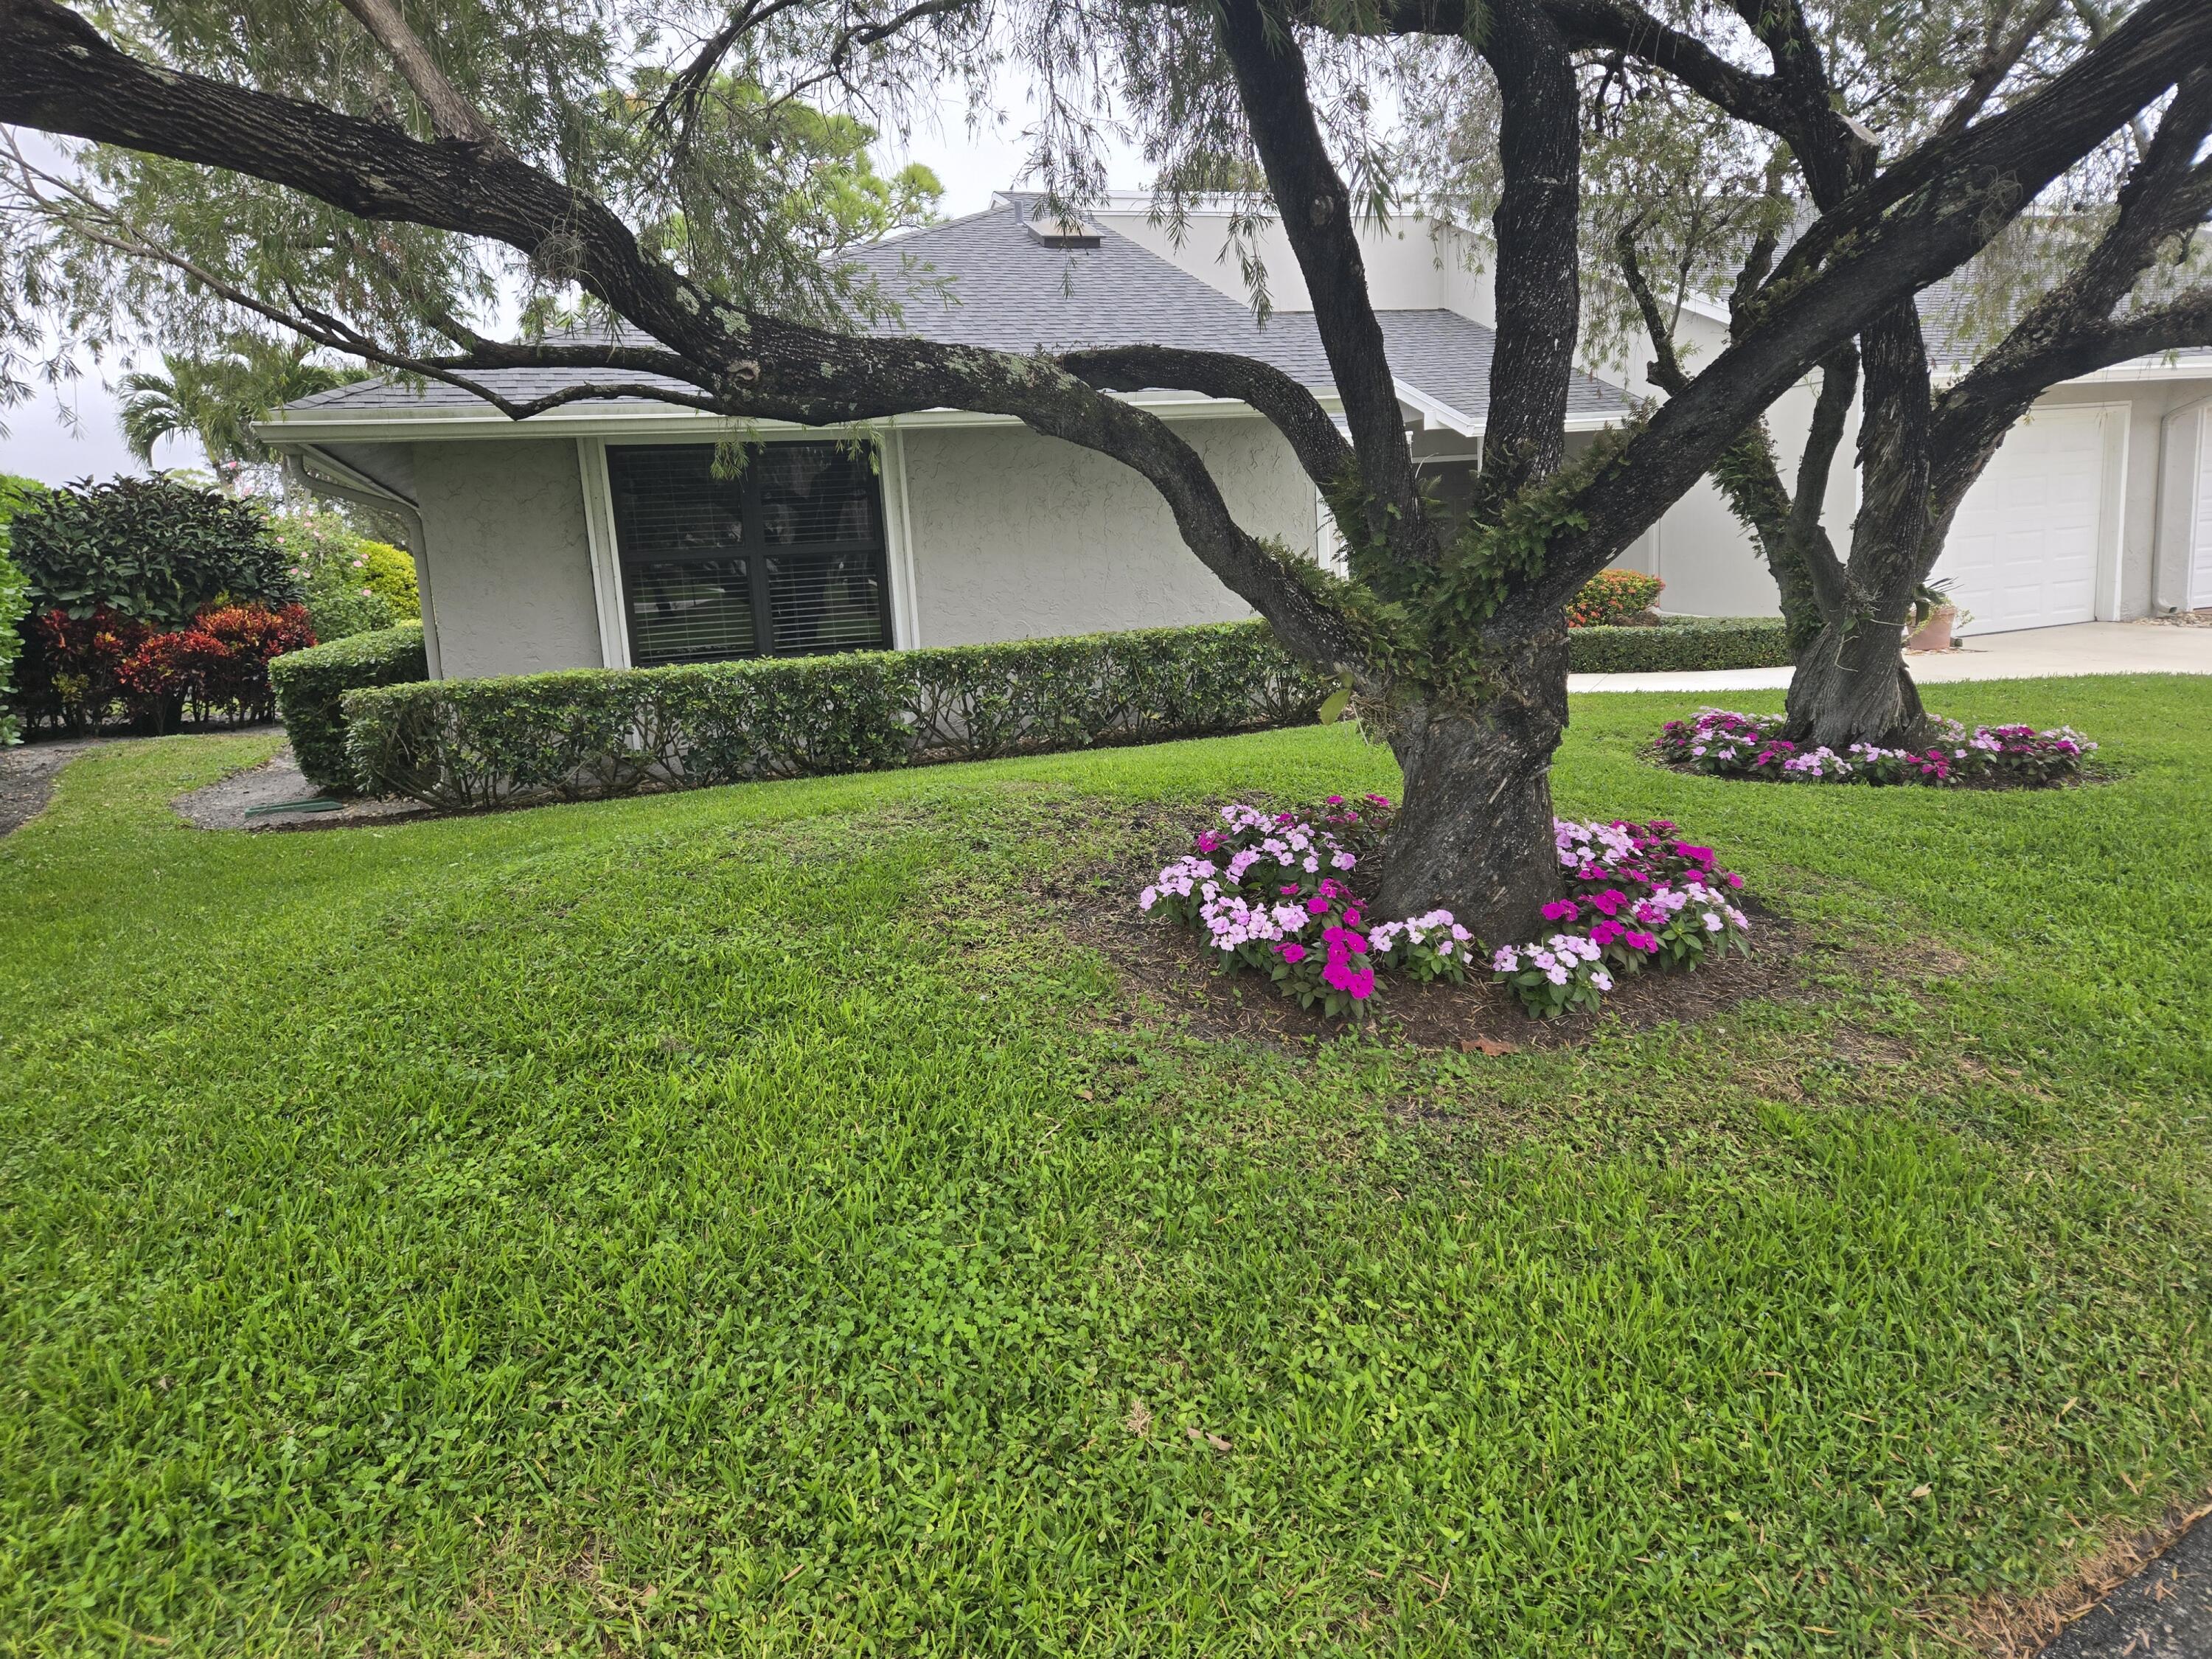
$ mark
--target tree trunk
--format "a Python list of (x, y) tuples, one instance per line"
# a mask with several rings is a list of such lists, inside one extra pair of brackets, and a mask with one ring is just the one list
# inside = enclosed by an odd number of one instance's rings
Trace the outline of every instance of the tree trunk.
[(1794, 741), (1844, 750), (1856, 742), (1893, 748), (1917, 743), (1925, 722), (1918, 696), (1902, 660), (1903, 634), (1913, 595), (1941, 544), (1934, 523), (1929, 453), (1930, 379), (1917, 308), (1910, 298), (1877, 318), (1862, 335), (1864, 395), (1861, 454), (1864, 489), (1840, 593), (1810, 651), (1798, 656), (1787, 697), (1788, 733)]
[(1385, 851), (1376, 913), (1389, 920), (1446, 908), (1489, 948), (1532, 940), (1547, 928), (1540, 907), (1563, 892), (1557, 858), (1548, 769), (1566, 724), (1565, 628), (1560, 625), (1544, 638), (1512, 643), (1506, 661), (1492, 665), (1495, 686), (1482, 702), (1442, 697), (1400, 710), (1390, 738), (1404, 775), (1404, 796)]
[(1886, 747), (1910, 746), (1918, 742), (1926, 720), (1916, 687), (1904, 664), (1898, 628), (1863, 615), (1855, 628), (1824, 627), (1813, 649), (1798, 659), (1787, 695), (1788, 731), (1794, 741), (1844, 750), (1856, 742)]

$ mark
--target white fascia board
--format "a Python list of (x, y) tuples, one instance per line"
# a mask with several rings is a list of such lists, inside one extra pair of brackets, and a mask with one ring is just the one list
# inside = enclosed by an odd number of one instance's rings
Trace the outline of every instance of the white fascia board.
[[(278, 448), (335, 442), (408, 442), (540, 436), (631, 441), (696, 435), (702, 428), (744, 428), (766, 435), (837, 429), (767, 419), (748, 421), (666, 405), (601, 406), (570, 404), (518, 422), (487, 405), (468, 410), (441, 407), (392, 407), (307, 411), (254, 423), (251, 430), (262, 442)], [(1169, 420), (1254, 416), (1256, 411), (1237, 400), (1170, 392), (1109, 393)], [(1015, 417), (955, 410), (932, 410), (852, 423), (865, 428), (1019, 425)], [(1333, 394), (1321, 398), (1324, 408), (1335, 406)]]
[[(2193, 356), (2172, 356), (2163, 354), (2136, 358), (2057, 383), (2067, 386), (2143, 383), (2212, 380), (2212, 353), (2199, 353)], [(1939, 368), (1932, 377), (1938, 387), (1948, 387), (1960, 381), (1975, 365), (1969, 363), (1950, 363)]]
[(1471, 417), (1401, 379), (1394, 379), (1394, 389), (1400, 402), (1419, 412), (1428, 423), (1443, 427), (1462, 436), (1474, 436), (1480, 428)]

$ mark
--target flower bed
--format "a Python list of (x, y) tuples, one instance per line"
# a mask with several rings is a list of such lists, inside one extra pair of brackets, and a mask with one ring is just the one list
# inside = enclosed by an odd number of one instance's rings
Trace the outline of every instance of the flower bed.
[[(1251, 968), (1302, 1005), (1338, 1017), (1364, 1011), (1391, 973), (1413, 981), (1462, 981), (1482, 966), (1481, 947), (1447, 909), (1408, 918), (1373, 920), (1355, 874), (1380, 846), (1392, 814), (1388, 799), (1370, 794), (1353, 803), (1334, 795), (1310, 812), (1268, 811), (1237, 803), (1220, 809), (1224, 829), (1200, 833), (1190, 854), (1165, 866), (1139, 896), (1139, 908), (1201, 932), (1224, 973)], [(1566, 894), (1544, 908), (1559, 929), (1539, 941), (1499, 948), (1488, 959), (1492, 979), (1509, 987), (1532, 1013), (1547, 1016), (1597, 1006), (1619, 972), (1687, 968), (1731, 948), (1747, 949), (1748, 920), (1731, 899), (1743, 878), (1716, 868), (1713, 851), (1674, 839), (1671, 823), (1558, 823), (1555, 833)]]
[(1742, 876), (1717, 868), (1714, 849), (1677, 840), (1672, 822), (1656, 819), (1647, 823), (1557, 822), (1555, 834), (1560, 864), (1566, 872), (1567, 896), (1544, 906), (1545, 918), (1563, 926), (1538, 942), (1499, 947), (1491, 957), (1494, 976), (1512, 987), (1532, 1012), (1545, 1015), (1597, 1007), (1618, 972), (1631, 973), (1651, 967), (1684, 970), (1733, 949), (1748, 951), (1749, 921), (1731, 896), (1745, 886)]
[(2041, 731), (2027, 725), (1969, 727), (1949, 719), (1936, 720), (1931, 741), (1916, 750), (1856, 744), (1840, 753), (1826, 745), (1808, 748), (1784, 738), (1784, 715), (1753, 715), (1707, 708), (1691, 720), (1668, 721), (1654, 747), (1661, 761), (1670, 766), (1709, 775), (1778, 781), (1999, 787), (2047, 787), (2078, 780), (2097, 745), (2068, 726)]

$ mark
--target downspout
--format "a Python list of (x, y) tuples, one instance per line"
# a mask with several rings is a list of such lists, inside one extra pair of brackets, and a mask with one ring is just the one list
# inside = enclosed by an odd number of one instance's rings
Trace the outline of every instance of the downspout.
[(425, 526), (416, 501), (312, 444), (288, 447), (283, 453), (283, 470), (287, 481), (296, 483), (311, 494), (398, 516), (408, 527), (414, 557), (423, 622), (426, 662), (431, 679), (443, 678)]

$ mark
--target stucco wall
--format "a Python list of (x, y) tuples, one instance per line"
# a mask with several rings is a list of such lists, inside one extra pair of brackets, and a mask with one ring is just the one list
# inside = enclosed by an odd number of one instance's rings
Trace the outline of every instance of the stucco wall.
[(446, 678), (469, 678), (602, 665), (576, 444), (566, 439), (470, 441), (414, 446), (414, 478), (434, 578), (434, 611)]
[[(1185, 546), (1157, 491), (1134, 471), (1096, 453), (1017, 428), (915, 428), (903, 434), (917, 645), (940, 646), (1235, 619), (1251, 614)], [(1286, 444), (1267, 422), (1249, 418), (1177, 422), (1218, 482), (1230, 508), (1246, 530), (1310, 553), (1315, 524), (1315, 493)]]

